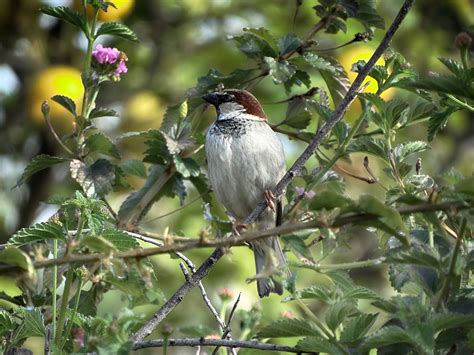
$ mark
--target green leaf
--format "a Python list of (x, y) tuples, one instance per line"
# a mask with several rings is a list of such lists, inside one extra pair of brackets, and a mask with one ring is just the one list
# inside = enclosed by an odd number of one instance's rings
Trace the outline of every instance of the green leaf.
[(402, 343), (407, 343), (412, 344), (412, 340), (408, 333), (403, 329), (397, 326), (386, 326), (378, 331), (373, 335), (366, 339), (362, 344), (360, 348), (361, 351), (367, 351), (373, 348), (377, 348), (393, 344)]
[(24, 228), (18, 231), (8, 240), (8, 244), (11, 245), (20, 246), (37, 242), (45, 241), (50, 240), (59, 240), (64, 241), (66, 240), (62, 226), (58, 224), (51, 221), (42, 223), (38, 223), (26, 228)]
[[(12, 298), (20, 296), (24, 293), (23, 292), (17, 285), (17, 280), (11, 277), (5, 276), (0, 276), (0, 288), (1, 292)], [(2, 315), (0, 310), (0, 335), (2, 334), (2, 330), (3, 330), (1, 322), (2, 320), (1, 315)], [(10, 333), (12, 329), (13, 328), (10, 328)]]
[(15, 327), (15, 323), (13, 318), (6, 310), (2, 309), (0, 309), (0, 335), (3, 336), (11, 333)]
[(285, 249), (288, 249), (294, 253), (298, 258), (302, 258), (303, 257), (309, 260), (313, 260), (313, 258), (310, 250), (306, 245), (303, 238), (301, 238), (297, 235), (292, 235), (288, 236), (282, 237), (283, 240), (285, 245)]
[(74, 101), (70, 98), (66, 96), (60, 95), (56, 95), (52, 97), (51, 98), (51, 99), (61, 105), (76, 117), (77, 116), (76, 109), (76, 105)]
[(309, 336), (301, 340), (297, 343), (296, 348), (302, 351), (314, 353), (318, 352), (336, 355), (340, 355), (347, 354), (347, 352), (342, 350), (334, 344), (327, 340), (321, 336)]
[(238, 49), (245, 54), (248, 58), (253, 59), (263, 59), (263, 57), (276, 57), (277, 53), (268, 42), (264, 39), (251, 33), (247, 33), (237, 36), (231, 36), (227, 38), (234, 40), (237, 44)]
[(409, 104), (405, 102), (400, 100), (395, 99), (387, 102), (383, 114), (389, 128), (393, 128), (399, 123), (401, 125), (405, 124), (408, 119), (408, 115), (410, 110)]
[(324, 209), (331, 210), (337, 208), (343, 208), (352, 204), (354, 202), (343, 195), (331, 190), (325, 190), (317, 194), (316, 197), (312, 199), (309, 205), (310, 209), (315, 211)]
[(6, 248), (0, 251), (0, 263), (3, 264), (15, 266), (27, 271), (28, 277), (33, 278), (35, 277), (35, 269), (32, 261), (28, 255), (20, 249), (12, 246), (7, 246)]
[(32, 310), (20, 309), (19, 312), (23, 319), (20, 325), (17, 329), (13, 335), (12, 343), (19, 345), (19, 342), (26, 338), (33, 337), (45, 337), (46, 331), (44, 324), (43, 316), (41, 312), (38, 308)]
[(361, 299), (372, 300), (379, 300), (380, 298), (375, 292), (370, 289), (367, 288), (362, 286), (356, 286), (352, 288), (350, 288), (344, 292), (343, 297), (344, 299), (349, 300), (357, 300)]
[(153, 129), (148, 131), (147, 131), (145, 135), (147, 139), (144, 143), (148, 147), (144, 154), (143, 161), (149, 163), (161, 165), (170, 163), (172, 158), (169, 150), (167, 145), (167, 141), (164, 134), (158, 130)]
[(358, 2), (359, 6), (356, 14), (357, 15), (353, 16), (366, 26), (366, 28), (375, 27), (381, 29), (385, 29), (384, 19), (377, 13), (376, 8), (376, 4), (375, 0), (359, 0)]
[(397, 163), (402, 162), (412, 155), (422, 152), (429, 148), (428, 143), (421, 141), (412, 141), (408, 142), (405, 142), (398, 145), (394, 148), (393, 152)]
[(271, 48), (275, 49), (277, 46), (277, 41), (275, 37), (271, 34), (269, 30), (263, 27), (259, 27), (261, 28), (243, 28), (243, 31), (251, 33), (261, 38), (267, 42), (270, 46)]
[(302, 43), (300, 39), (293, 33), (289, 33), (279, 39), (278, 42), (279, 55), (282, 56), (288, 53), (294, 52), (295, 51), (299, 48), (300, 48)]
[(296, 71), (296, 66), (292, 64), (285, 60), (274, 60), (276, 59), (269, 56), (264, 57), (264, 61), (275, 84), (280, 84), (287, 81), (292, 78)]
[(79, 183), (87, 197), (93, 197), (96, 195), (103, 196), (112, 190), (112, 184), (115, 179), (115, 172), (111, 163), (107, 160), (103, 159), (99, 159), (90, 166), (88, 166), (79, 160), (75, 159), (71, 161), (70, 166), (71, 177)]
[(282, 123), (294, 128), (299, 129), (305, 129), (309, 124), (312, 118), (312, 114), (309, 108), (311, 100), (303, 97), (297, 97), (289, 102), (284, 121)]
[(89, 115), (89, 119), (92, 119), (102, 117), (115, 117), (119, 116), (119, 113), (113, 109), (100, 107), (97, 107), (93, 109)]
[(270, 324), (264, 327), (257, 335), (258, 337), (265, 338), (290, 337), (300, 336), (307, 335), (318, 335), (319, 333), (318, 327), (311, 322), (307, 320), (293, 319), (281, 319)]
[(337, 74), (337, 72), (335, 66), (329, 61), (325, 58), (318, 55), (312, 52), (305, 52), (302, 57), (306, 63), (310, 65), (314, 68), (319, 70), (322, 71), (332, 72), (333, 74)]
[(363, 136), (352, 140), (347, 149), (348, 152), (362, 152), (370, 154), (375, 156), (387, 162), (388, 160), (388, 149), (385, 140), (377, 138), (367, 137)]
[(188, 104), (186, 100), (176, 105), (168, 107), (164, 116), (162, 126), (161, 124), (160, 130), (164, 133), (176, 140), (179, 138), (179, 134), (181, 130), (182, 124), (188, 114)]
[(34, 174), (40, 171), (55, 165), (69, 160), (68, 159), (42, 154), (33, 158), (32, 160), (25, 169), (22, 175), (18, 181), (15, 187), (19, 187)]
[(184, 178), (195, 177), (199, 176), (201, 172), (199, 164), (193, 159), (188, 157), (184, 158), (175, 155), (174, 160), (177, 172), (179, 172)]
[(101, 25), (96, 34), (95, 39), (102, 35), (110, 35), (118, 37), (124, 39), (132, 41), (138, 41), (136, 34), (129, 28), (125, 25), (121, 23), (115, 22), (106, 22)]
[(331, 64), (334, 70), (329, 68), (325, 70), (319, 68), (320, 73), (327, 86), (335, 106), (339, 104), (346, 94), (350, 85), (350, 82), (344, 69), (341, 65), (336, 59), (332, 58), (326, 58)]
[[(358, 206), (361, 212), (363, 212), (377, 216), (381, 217), (383, 219), (381, 221), (386, 224), (393, 229), (394, 232), (393, 235), (405, 243), (407, 243), (408, 232), (402, 219), (398, 211), (395, 209), (388, 206), (384, 203), (373, 196), (365, 194), (367, 195), (362, 195), (359, 199)], [(369, 223), (371, 222), (367, 221)]]
[(107, 137), (101, 133), (96, 133), (86, 138), (84, 145), (88, 148), (89, 152), (93, 152), (100, 153), (113, 157), (120, 160), (120, 154), (115, 144)]
[(379, 113), (383, 113), (385, 111), (386, 103), (380, 96), (373, 93), (362, 93), (357, 96), (373, 104)]
[[(311, 287), (300, 290), (296, 292), (299, 299), (315, 299), (323, 302), (328, 304), (332, 302), (336, 297), (336, 291), (323, 286), (311, 286)], [(284, 300), (285, 302), (296, 299), (294, 297), (290, 296)]]
[(122, 231), (115, 229), (106, 229), (100, 234), (103, 238), (111, 243), (120, 251), (126, 251), (132, 249), (138, 248), (140, 245), (138, 241), (134, 238), (128, 234)]
[(327, 308), (325, 315), (325, 320), (328, 327), (334, 332), (345, 319), (354, 315), (357, 311), (353, 303), (346, 301), (339, 301), (332, 304)]
[(446, 107), (436, 111), (432, 114), (430, 119), (428, 123), (428, 141), (432, 141), (439, 132), (440, 130), (444, 129), (450, 117), (453, 113), (457, 111), (457, 109), (450, 107)]
[(133, 176), (145, 179), (147, 178), (146, 168), (143, 162), (139, 160), (133, 159), (132, 160), (128, 160), (123, 162), (119, 165), (123, 172), (124, 173), (129, 176)]
[(349, 320), (345, 325), (340, 338), (340, 342), (346, 342), (350, 343), (355, 342), (359, 340), (366, 335), (375, 322), (377, 318), (378, 314), (361, 314)]
[(409, 251), (405, 250), (394, 251), (388, 255), (388, 259), (391, 263), (416, 265), (428, 267), (438, 270), (442, 271), (442, 267), (441, 258), (437, 250), (425, 244), (414, 243)]
[(84, 237), (80, 242), (80, 246), (83, 247), (87, 247), (90, 251), (94, 251), (102, 253), (110, 253), (116, 250), (115, 246), (111, 242), (100, 236), (92, 236), (91, 235)]
[(456, 192), (470, 195), (474, 195), (474, 177), (469, 177), (469, 178), (462, 180), (455, 184), (455, 190)]
[(71, 24), (81, 29), (85, 34), (87, 31), (82, 15), (75, 11), (74, 11), (67, 7), (63, 6), (54, 7), (48, 6), (44, 6), (39, 9), (43, 13), (50, 16), (55, 17)]
[(447, 313), (445, 314), (434, 314), (431, 319), (435, 332), (437, 332), (448, 329), (460, 327), (464, 327), (473, 328), (474, 326), (474, 315), (470, 314), (465, 314)]

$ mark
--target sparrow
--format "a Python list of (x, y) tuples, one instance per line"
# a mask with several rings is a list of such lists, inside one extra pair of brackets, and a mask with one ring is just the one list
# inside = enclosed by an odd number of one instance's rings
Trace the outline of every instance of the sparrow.
[[(233, 225), (234, 234), (239, 234), (240, 230), (245, 227), (242, 223), (264, 197), (268, 206), (255, 223), (257, 230), (267, 230), (281, 224), (282, 206), (281, 200), (276, 200), (271, 191), (283, 176), (286, 170), (284, 153), (282, 143), (269, 125), (264, 111), (258, 100), (249, 91), (232, 89), (206, 94), (203, 99), (214, 106), (217, 112), (217, 119), (210, 127), (206, 136), (205, 148), (208, 165), (208, 176), (217, 200), (225, 207), (234, 220)], [(283, 285), (270, 277), (273, 269), (286, 265), (286, 259), (277, 236), (272, 236), (250, 242), (250, 246), (254, 253), (256, 267), (257, 289), (260, 297), (267, 296), (271, 293), (283, 294)]]

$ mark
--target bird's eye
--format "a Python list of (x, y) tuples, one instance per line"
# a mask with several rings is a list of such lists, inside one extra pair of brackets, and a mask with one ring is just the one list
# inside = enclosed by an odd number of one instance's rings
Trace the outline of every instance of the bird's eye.
[(231, 102), (235, 100), (235, 96), (232, 94), (225, 93), (223, 98), (224, 100), (224, 102)]

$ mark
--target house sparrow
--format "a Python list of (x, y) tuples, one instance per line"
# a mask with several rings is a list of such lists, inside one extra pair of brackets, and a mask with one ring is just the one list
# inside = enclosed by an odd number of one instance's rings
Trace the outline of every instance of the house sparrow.
[[(258, 100), (249, 92), (244, 90), (229, 89), (224, 91), (211, 93), (203, 96), (204, 100), (215, 106), (217, 113), (217, 119), (211, 126), (207, 134), (205, 146), (208, 165), (209, 178), (217, 199), (228, 211), (235, 220), (233, 227), (234, 233), (238, 234), (244, 220), (254, 209), (262, 199), (266, 199), (268, 208), (261, 214), (255, 224), (260, 231), (273, 228), (280, 223), (282, 211), (281, 201), (276, 201), (271, 192), (286, 171), (283, 147), (276, 134), (269, 125), (265, 114)], [(260, 297), (268, 296), (271, 291), (278, 294), (283, 294), (282, 285), (269, 276), (275, 267), (279, 267), (286, 264), (286, 259), (283, 253), (277, 235), (249, 242), (255, 257), (258, 293)]]

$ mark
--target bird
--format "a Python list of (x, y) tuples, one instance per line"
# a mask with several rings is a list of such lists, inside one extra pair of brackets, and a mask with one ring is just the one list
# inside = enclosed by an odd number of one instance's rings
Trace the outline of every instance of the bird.
[[(254, 224), (257, 230), (267, 230), (281, 224), (282, 212), (282, 201), (274, 197), (271, 191), (287, 171), (283, 145), (268, 123), (267, 117), (261, 105), (255, 96), (246, 90), (234, 89), (228, 89), (207, 94), (201, 98), (216, 108), (217, 118), (209, 128), (206, 136), (205, 147), (209, 179), (217, 201), (222, 204), (233, 219), (233, 232), (238, 235), (246, 226), (242, 224), (246, 218), (264, 198), (267, 203), (267, 207)], [(282, 295), (283, 285), (272, 277), (275, 268), (286, 267), (286, 258), (281, 248), (278, 236), (271, 236), (249, 242), (250, 246), (254, 253), (258, 295), (262, 298), (272, 293)]]

